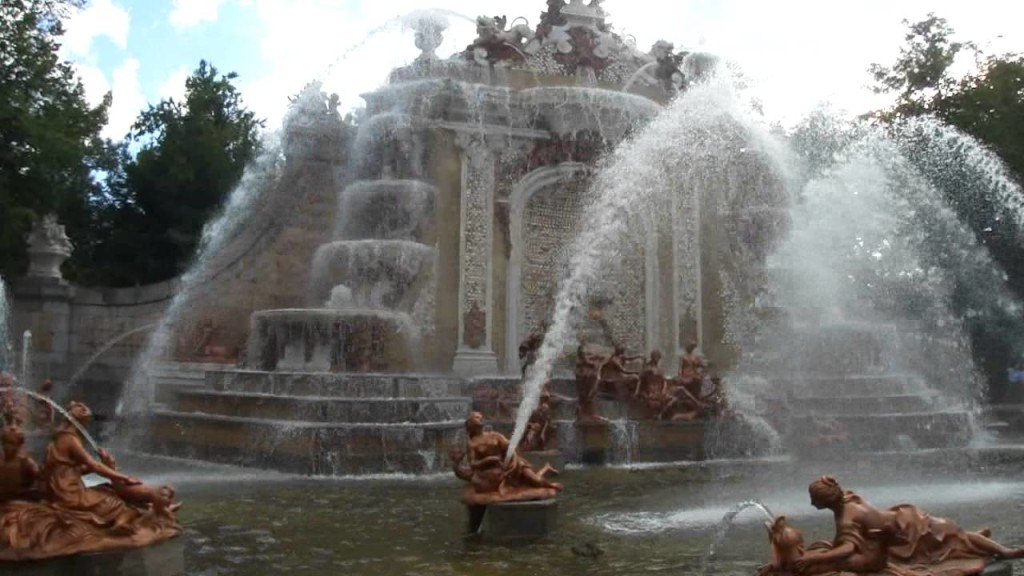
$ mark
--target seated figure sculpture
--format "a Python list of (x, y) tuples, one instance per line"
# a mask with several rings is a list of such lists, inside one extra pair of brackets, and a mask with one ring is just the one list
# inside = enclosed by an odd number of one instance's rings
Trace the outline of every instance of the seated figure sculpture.
[(605, 359), (599, 371), (600, 379), (600, 389), (620, 401), (627, 401), (637, 397), (639, 393), (640, 383), (640, 372), (626, 367), (628, 363), (638, 360), (644, 360), (643, 356), (627, 356), (625, 347), (620, 344), (616, 344), (611, 355)]
[(768, 527), (772, 549), (772, 560), (758, 570), (761, 576), (794, 574), (800, 576), (847, 573), (884, 573), (899, 576), (929, 576), (937, 573), (946, 576), (965, 576), (980, 574), (991, 559), (1024, 557), (1024, 549), (1010, 549), (992, 540), (988, 531), (973, 532), (962, 529), (953, 521), (932, 516), (916, 506), (904, 504), (881, 510), (851, 491), (844, 491), (832, 476), (824, 476), (811, 483), (809, 490), (813, 507), (833, 511), (836, 529), (835, 538), (829, 542), (818, 542), (805, 549), (799, 531), (780, 517)]
[(519, 449), (526, 452), (543, 451), (547, 450), (549, 441), (552, 435), (555, 425), (552, 421), (552, 396), (548, 382), (542, 388), (538, 406), (531, 414), (522, 440), (519, 445)]
[(668, 381), (664, 375), (664, 370), (661, 366), (662, 353), (658, 350), (653, 350), (645, 363), (640, 376), (640, 400), (646, 417), (650, 419), (663, 419), (671, 417), (677, 400), (670, 391)]
[(548, 326), (546, 321), (542, 321), (537, 329), (521, 342), (518, 348), (518, 355), (521, 365), (521, 376), (525, 378), (528, 368), (536, 362), (537, 355), (544, 341)]
[(575, 371), (575, 378), (578, 402), (577, 409), (577, 421), (585, 423), (596, 423), (607, 422), (607, 419), (597, 414), (597, 396), (599, 385), (599, 373), (602, 360), (589, 352), (584, 344), (577, 347), (577, 355)]
[[(183, 531), (176, 518), (177, 505), (173, 504), (174, 490), (168, 486), (156, 487), (144, 485), (139, 481), (118, 471), (115, 459), (105, 450), (99, 450), (99, 460), (94, 459), (86, 450), (81, 434), (73, 423), (65, 421), (58, 425), (47, 449), (45, 462), (38, 474), (38, 498), (12, 499), (0, 505), (0, 561), (17, 561), (36, 560), (76, 554), (149, 546), (177, 536)], [(73, 402), (68, 407), (69, 416), (80, 426), (87, 425), (92, 412), (84, 404)], [(87, 487), (82, 477), (90, 472), (110, 480), (109, 484)]]
[(699, 397), (701, 393), (700, 388), (702, 385), (707, 365), (705, 358), (700, 354), (696, 352), (697, 344), (695, 341), (691, 341), (686, 344), (684, 353), (680, 357), (680, 363), (678, 375), (676, 381), (677, 386), (684, 387), (692, 397)]
[(40, 471), (39, 467), (33, 458), (24, 452), (25, 436), (19, 427), (14, 425), (6, 426), (0, 436), (0, 444), (3, 450), (3, 461), (0, 465), (0, 503), (18, 499), (31, 499), (38, 498), (38, 494), (34, 490)]
[[(495, 503), (546, 499), (554, 497), (562, 488), (561, 484), (545, 479), (548, 474), (557, 475), (558, 471), (548, 465), (537, 471), (524, 459), (517, 454), (508, 462), (505, 457), (510, 441), (500, 433), (484, 430), (483, 416), (478, 412), (471, 412), (465, 423), (468, 438), (466, 450), (453, 450), (451, 456), (455, 475), (470, 484), (465, 487), (461, 498), (463, 503), (470, 506), (483, 506)], [(460, 465), (464, 457), (468, 462), (468, 466)]]

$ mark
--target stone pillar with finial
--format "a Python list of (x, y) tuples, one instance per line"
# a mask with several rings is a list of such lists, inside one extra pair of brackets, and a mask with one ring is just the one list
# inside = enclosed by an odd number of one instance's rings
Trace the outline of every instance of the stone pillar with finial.
[(60, 269), (61, 265), (70, 257), (73, 251), (73, 246), (67, 236), (63, 225), (59, 224), (56, 215), (50, 213), (36, 222), (28, 238), (29, 269), (27, 274), (27, 278), (34, 278), (52, 280), (59, 284), (66, 284)]
[[(36, 222), (26, 240), (29, 265), (26, 275), (12, 283), (11, 295), (13, 299), (12, 332), (18, 334), (28, 331), (32, 333), (33, 343), (30, 360), (34, 366), (41, 367), (44, 375), (57, 379), (62, 378), (67, 368), (72, 320), (71, 305), (76, 290), (65, 279), (60, 267), (72, 254), (73, 246), (55, 214), (48, 214)], [(25, 382), (28, 387), (35, 387), (36, 382)]]

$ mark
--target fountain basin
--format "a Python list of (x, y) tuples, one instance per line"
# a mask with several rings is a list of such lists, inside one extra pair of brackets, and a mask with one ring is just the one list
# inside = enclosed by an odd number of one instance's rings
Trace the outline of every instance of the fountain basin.
[(346, 285), (352, 292), (351, 306), (369, 309), (386, 309), (411, 310), (415, 304), (419, 289), (418, 281), (432, 268), (436, 251), (433, 247), (408, 240), (388, 240), (371, 239), (337, 241), (320, 246), (314, 255), (312, 282), (310, 288), (310, 301), (320, 304), (327, 303), (335, 286)]
[(266, 370), (291, 370), (311, 372), (405, 372), (413, 367), (411, 355), (412, 326), (406, 314), (376, 310), (280, 309), (259, 311), (252, 314), (248, 357), (249, 363)]
[(419, 423), (443, 421), (457, 421), (465, 417), (470, 408), (470, 401), (465, 398), (451, 397), (429, 398), (351, 398), (277, 395), (253, 393), (221, 392), (209, 390), (189, 390), (178, 393), (177, 410), (223, 416), (277, 420), (298, 420), (310, 422), (353, 423)]
[(426, 243), (427, 237), (430, 233), (434, 219), (434, 206), (437, 192), (435, 186), (416, 180), (376, 180), (355, 182), (344, 189), (339, 196), (339, 217), (336, 238), (340, 240), (356, 240), (360, 239), (407, 240)]
[(424, 423), (333, 423), (251, 418), (172, 411), (155, 411), (151, 423), (152, 449), (160, 454), (301, 474), (337, 476), (388, 473), (420, 474), (440, 470), (447, 462), (449, 449), (462, 444), (463, 421)]
[(358, 373), (339, 374), (335, 373), (274, 372), (248, 370), (231, 370), (207, 373), (206, 385), (213, 390), (234, 392), (304, 396), (356, 398), (425, 398), (463, 396), (463, 381), (455, 377), (406, 374)]

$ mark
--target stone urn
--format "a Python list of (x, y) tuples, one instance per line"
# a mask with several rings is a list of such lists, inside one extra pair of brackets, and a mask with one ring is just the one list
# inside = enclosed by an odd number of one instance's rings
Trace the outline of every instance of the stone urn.
[(26, 275), (31, 278), (39, 278), (52, 279), (60, 282), (64, 281), (60, 268), (63, 262), (71, 256), (74, 247), (66, 235), (64, 226), (59, 223), (55, 214), (49, 214), (36, 222), (28, 238), (29, 269)]

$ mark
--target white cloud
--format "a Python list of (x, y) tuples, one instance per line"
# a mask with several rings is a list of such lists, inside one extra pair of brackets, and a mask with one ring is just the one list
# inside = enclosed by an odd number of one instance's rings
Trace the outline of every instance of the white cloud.
[(181, 30), (194, 27), (205, 22), (215, 22), (218, 18), (219, 8), (226, 0), (174, 0), (169, 22), (177, 29)]
[(110, 85), (104, 73), (98, 67), (86, 64), (78, 63), (72, 63), (78, 77), (81, 81), (85, 91), (86, 100), (93, 106), (100, 104), (103, 98), (110, 89)]
[(63, 57), (71, 59), (89, 56), (93, 42), (97, 38), (105, 36), (120, 48), (125, 48), (127, 44), (127, 38), (130, 25), (130, 16), (127, 10), (109, 0), (93, 0), (83, 9), (72, 14), (65, 23), (65, 30), (62, 47)]
[(183, 100), (185, 93), (185, 84), (190, 72), (185, 66), (181, 66), (168, 76), (160, 86), (158, 90), (158, 99), (165, 99), (170, 98), (178, 101)]
[(122, 139), (127, 133), (139, 114), (147, 104), (139, 82), (138, 75), (140, 64), (136, 58), (128, 58), (117, 68), (112, 73), (112, 103), (109, 113), (108, 123), (102, 132), (103, 136), (114, 139)]

